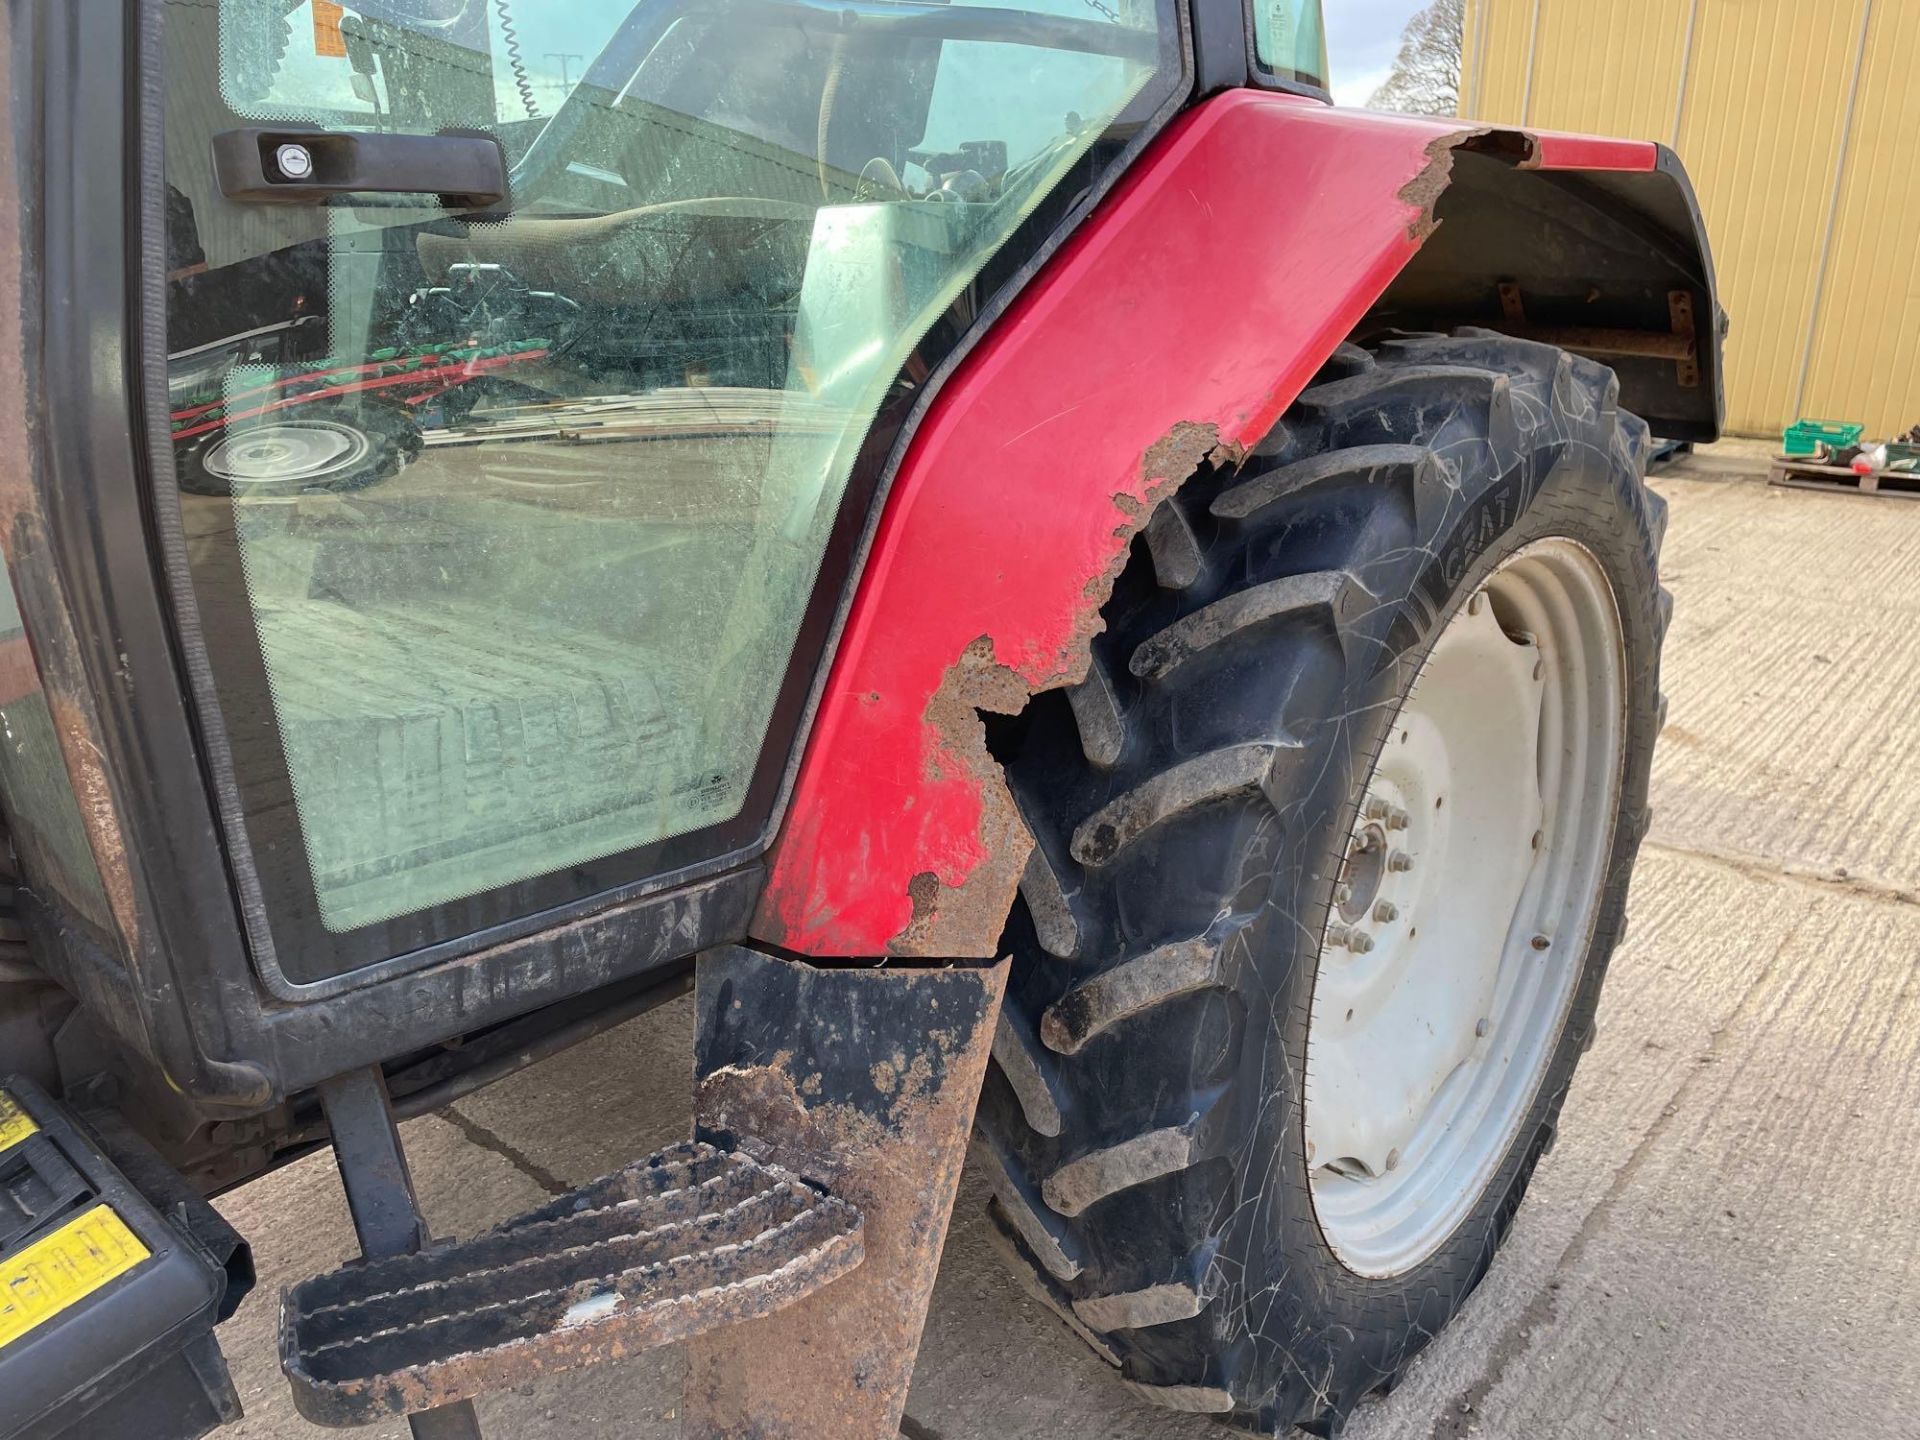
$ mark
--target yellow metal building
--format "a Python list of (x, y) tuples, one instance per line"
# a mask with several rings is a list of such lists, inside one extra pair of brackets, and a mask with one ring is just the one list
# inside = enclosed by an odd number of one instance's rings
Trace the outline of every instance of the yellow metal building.
[(1714, 245), (1723, 303), (1734, 319), (1727, 359), (1729, 428), (1736, 433), (1773, 434), (1798, 416), (1861, 421), (1880, 439), (1920, 423), (1920, 0), (1468, 0), (1461, 92), (1462, 113), (1472, 118), (1661, 140), (1680, 152), (1698, 188)]

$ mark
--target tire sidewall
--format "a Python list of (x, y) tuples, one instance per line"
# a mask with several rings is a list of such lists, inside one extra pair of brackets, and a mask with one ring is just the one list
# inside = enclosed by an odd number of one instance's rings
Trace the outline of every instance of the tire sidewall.
[(369, 443), (366, 455), (342, 469), (285, 485), (270, 481), (233, 483), (209, 469), (205, 460), (222, 442), (245, 430), (224, 427), (194, 438), (176, 449), (176, 485), (187, 493), (219, 497), (286, 496), (313, 493), (333, 493), (364, 489), (396, 474), (417, 457), (424, 442), (411, 416), (388, 407), (369, 406), (346, 410), (331, 408), (306, 414), (294, 410), (283, 423), (298, 425), (303, 420), (322, 421), (356, 428)]
[[(1397, 1277), (1370, 1278), (1351, 1271), (1332, 1252), (1314, 1211), (1306, 1157), (1302, 1087), (1320, 944), (1332, 908), (1337, 866), (1278, 867), (1266, 905), (1248, 937), (1280, 1046), (1248, 1044), (1243, 1062), (1256, 1070), (1243, 1092), (1266, 1097), (1243, 1175), (1237, 1210), (1247, 1220), (1232, 1227), (1224, 1251), (1250, 1246), (1243, 1272), (1256, 1282), (1268, 1272), (1259, 1251), (1310, 1271), (1288, 1282), (1299, 1298), (1291, 1343), (1281, 1340), (1300, 1370), (1329, 1377), (1329, 1389), (1362, 1393), (1446, 1323), (1490, 1263), (1538, 1160), (1550, 1144), (1574, 1069), (1591, 1036), (1606, 965), (1622, 929), (1628, 881), (1643, 832), (1651, 751), (1658, 727), (1660, 621), (1654, 545), (1637, 461), (1568, 444), (1553, 458), (1536, 455), (1487, 483), (1421, 541), (1431, 558), (1419, 569), (1385, 556), (1362, 580), (1383, 602), (1396, 601), (1418, 639), (1354, 685), (1344, 704), (1308, 735), (1309, 770), (1323, 776), (1301, 812), (1319, 817), (1299, 851), (1314, 855), (1341, 855), (1379, 751), (1393, 732), (1408, 688), (1451, 618), (1506, 560), (1542, 539), (1571, 538), (1595, 557), (1615, 594), (1625, 655), (1625, 747), (1600, 899), (1563, 1027), (1540, 1084), (1487, 1186), (1457, 1228), (1426, 1261)], [(1503, 516), (1497, 497), (1503, 487), (1522, 500)], [(1428, 605), (1437, 588), (1446, 602)]]

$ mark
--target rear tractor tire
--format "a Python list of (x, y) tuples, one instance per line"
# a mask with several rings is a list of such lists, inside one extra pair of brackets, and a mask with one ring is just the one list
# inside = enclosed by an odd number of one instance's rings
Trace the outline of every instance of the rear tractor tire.
[(1469, 330), (1344, 348), (1239, 473), (1201, 472), (1156, 511), (1116, 586), (1085, 684), (1042, 697), (990, 736), (1038, 845), (1008, 930), (1015, 966), (979, 1128), (998, 1227), (1056, 1308), (1147, 1400), (1267, 1433), (1335, 1434), (1364, 1395), (1392, 1385), (1482, 1278), (1553, 1135), (1623, 921), (1628, 882), (1644, 830), (1668, 602), (1656, 575), (1666, 504), (1644, 486), (1647, 427), (1619, 409), (1612, 371), (1540, 344)]

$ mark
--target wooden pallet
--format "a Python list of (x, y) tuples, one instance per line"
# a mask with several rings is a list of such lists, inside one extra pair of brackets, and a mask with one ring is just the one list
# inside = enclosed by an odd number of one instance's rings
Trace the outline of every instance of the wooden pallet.
[(1770, 484), (1835, 493), (1920, 500), (1920, 472), (1881, 470), (1862, 475), (1847, 467), (1823, 465), (1789, 457), (1775, 457), (1771, 466)]

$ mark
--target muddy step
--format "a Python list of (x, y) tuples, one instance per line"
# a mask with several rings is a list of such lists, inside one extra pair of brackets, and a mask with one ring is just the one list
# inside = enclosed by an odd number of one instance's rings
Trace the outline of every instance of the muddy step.
[(774, 1312), (856, 1267), (864, 1257), (862, 1219), (857, 1209), (778, 1168), (695, 1142), (665, 1150), (471, 1240), (377, 1262), (357, 1261), (289, 1288), (282, 1300), (281, 1358), (301, 1414), (322, 1425), (357, 1425), (524, 1383), (550, 1373), (670, 1343)]

